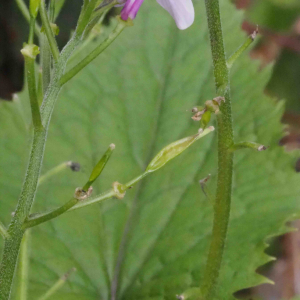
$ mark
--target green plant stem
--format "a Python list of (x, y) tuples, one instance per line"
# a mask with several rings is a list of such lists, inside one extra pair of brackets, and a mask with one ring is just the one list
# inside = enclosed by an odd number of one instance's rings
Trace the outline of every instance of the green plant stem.
[(2, 222), (0, 222), (0, 233), (4, 239), (5, 238), (9, 236), (8, 235), (6, 228)]
[[(113, 197), (116, 197), (116, 193), (113, 188), (103, 193), (94, 197), (91, 197), (86, 200), (80, 201), (75, 198), (73, 198), (67, 202), (62, 206), (56, 209), (49, 212), (34, 214), (24, 223), (24, 228), (28, 228), (33, 227), (57, 217), (68, 211), (74, 210), (80, 208), (105, 200), (109, 199)], [(144, 172), (144, 173), (136, 177), (132, 180), (122, 186), (122, 192), (124, 192), (132, 187), (147, 175), (151, 172)]]
[[(112, 3), (110, 3), (99, 9), (95, 12), (94, 11), (92, 19), (90, 22), (87, 26), (87, 27), (84, 33), (84, 39), (86, 39), (90, 33), (92, 29), (98, 22), (99, 25), (99, 20), (103, 18), (102, 17), (106, 15), (106, 13), (118, 3), (117, 1), (112, 1)], [(101, 22), (102, 23), (103, 19)]]
[(60, 83), (63, 85), (71, 79), (76, 75), (85, 67), (102, 53), (119, 35), (124, 29), (128, 25), (124, 22), (120, 21), (117, 25), (115, 29), (113, 31), (104, 42), (103, 42), (97, 47), (79, 63), (65, 74), (62, 78)]
[[(77, 30), (74, 35), (60, 54), (53, 51), (58, 55), (57, 60), (54, 64), (53, 76), (43, 100), (41, 107), (41, 119), (43, 127), (38, 128), (34, 127), (34, 131), (32, 145), (27, 169), (21, 193), (15, 213), (9, 226), (7, 231), (8, 235), (5, 239), (0, 268), (0, 300), (9, 300), (11, 288), (21, 243), (25, 231), (24, 224), (29, 215), (35, 196), (43, 158), (48, 129), (52, 113), (61, 88), (60, 81), (65, 71), (67, 62), (74, 50), (78, 46), (82, 39), (83, 29), (80, 35)], [(40, 11), (46, 25), (48, 18), (46, 13), (44, 0), (42, 0)], [(79, 21), (80, 28), (85, 28), (89, 21), (86, 17)], [(54, 33), (47, 34), (48, 38)]]
[(45, 181), (61, 172), (70, 167), (70, 163), (72, 162), (64, 162), (53, 168), (40, 177), (38, 181), (38, 185), (42, 184)]
[(33, 44), (34, 37), (35, 21), (36, 21), (34, 17), (33, 19), (31, 16), (30, 23), (30, 29), (28, 41), (28, 44)]
[[(23, 0), (15, 0), (17, 4), (19, 9), (23, 15), (26, 20), (27, 20), (29, 24), (31, 20), (30, 15), (28, 8)], [(35, 33), (39, 38), (40, 34), (40, 30), (41, 30), (39, 26), (35, 23), (34, 28)]]
[(76, 270), (77, 269), (73, 268), (65, 274), (49, 289), (43, 296), (38, 299), (40, 300), (44, 300), (48, 299), (54, 294), (64, 285), (66, 281), (70, 276), (72, 273), (76, 271)]
[(62, 206), (48, 213), (38, 217), (30, 219), (24, 223), (23, 227), (24, 229), (36, 226), (40, 224), (55, 218), (59, 216), (67, 211), (72, 207), (77, 204), (79, 200), (75, 198), (72, 198), (66, 203)]
[(28, 281), (29, 261), (29, 256), (28, 252), (29, 248), (30, 230), (27, 230), (24, 235), (21, 245), (21, 248), (19, 258), (19, 264), (18, 268), (19, 268), (18, 280), (17, 295), (16, 299), (21, 300), (26, 300), (27, 298), (28, 286)]
[[(62, 206), (54, 210), (48, 212), (42, 213), (32, 214), (29, 218), (24, 224), (23, 228), (28, 228), (33, 227), (57, 217), (68, 211), (70, 211), (84, 207), (93, 204), (112, 198), (117, 196), (113, 188), (103, 193), (94, 197), (91, 197), (86, 200), (80, 201), (75, 198), (73, 198), (67, 202)], [(128, 189), (132, 188), (132, 187), (146, 176), (152, 172), (144, 172), (127, 183), (122, 185), (122, 192), (124, 192)]]
[(35, 128), (29, 161), (25, 178), (20, 197), (18, 202), (16, 211), (8, 228), (8, 236), (5, 240), (0, 269), (0, 299), (5, 300), (9, 299), (12, 282), (17, 261), (21, 242), (24, 232), (23, 225), (28, 216), (35, 197), (39, 175), (43, 159), (45, 145), (49, 124), (57, 97), (61, 88), (59, 81), (65, 70), (67, 61), (74, 49), (80, 43), (80, 37), (74, 36), (67, 45), (62, 53), (61, 53), (59, 61), (54, 65), (54, 74), (50, 86), (51, 86), (45, 96), (41, 108), (41, 117), (44, 128)]
[[(87, 200), (81, 199), (80, 201), (76, 199), (72, 199), (62, 206), (49, 212), (35, 214), (30, 216), (26, 221), (24, 225), (24, 228), (32, 227), (55, 218), (68, 211), (92, 204), (113, 197), (121, 199), (125, 196), (125, 192), (149, 174), (159, 169), (168, 162), (176, 157), (200, 138), (215, 130), (212, 126), (203, 131), (189, 137), (184, 138), (172, 143), (162, 149), (149, 164), (144, 172), (125, 184), (121, 184), (117, 182), (113, 182), (113, 188), (98, 196), (89, 198)], [(94, 168), (87, 183), (81, 190), (85, 192), (87, 191), (91, 185), (101, 173), (112, 153), (116, 145), (111, 144), (105, 154)]]
[(40, 41), (41, 56), (42, 76), (42, 86), (43, 94), (45, 94), (51, 80), (51, 50), (49, 45), (48, 40), (45, 34), (41, 32)]
[(91, 0), (88, 2), (89, 1), (84, 1), (83, 9), (79, 17), (78, 25), (76, 29), (76, 34), (81, 36), (84, 32), (86, 28), (86, 27), (90, 20), (93, 12), (95, 8), (97, 1), (98, 0)]
[(248, 37), (244, 43), (233, 53), (227, 61), (227, 66), (229, 69), (233, 66), (234, 62), (238, 59), (240, 55), (246, 51), (248, 47), (252, 44), (257, 34), (257, 30), (250, 35)]
[(29, 95), (31, 108), (33, 124), (35, 128), (39, 128), (42, 127), (41, 118), (38, 100), (36, 86), (35, 65), (35, 59), (32, 58), (28, 56), (25, 56), (25, 64), (27, 79)]
[(258, 151), (262, 151), (267, 149), (267, 147), (261, 144), (256, 143), (252, 142), (238, 142), (240, 143), (235, 143), (233, 146), (232, 144), (231, 151), (235, 152), (233, 151), (244, 149), (252, 149)]
[(16, 210), (8, 229), (9, 236), (5, 239), (1, 265), (0, 268), (0, 299), (5, 300), (9, 299), (11, 286), (18, 257), (21, 241), (24, 233), (23, 224), (28, 215), (35, 196), (37, 183), (42, 161), (44, 150), (46, 135), (46, 130), (41, 128), (39, 129), (35, 129), (34, 134), (29, 162), (23, 186)]
[(216, 197), (214, 205), (214, 215), (212, 237), (201, 289), (203, 299), (208, 300), (212, 299), (216, 284), (219, 276), (227, 233), (230, 211), (232, 184), (233, 162), (233, 152), (229, 150), (233, 143), (233, 136), (230, 93), (229, 72), (226, 63), (220, 15), (219, 4), (219, 0), (205, 0), (206, 9), (210, 38), (215, 80), (217, 95), (225, 97), (225, 102), (220, 106), (221, 114), (217, 114), (218, 134), (218, 173)]
[(55, 62), (57, 62), (59, 57), (59, 50), (55, 39), (54, 34), (51, 27), (46, 9), (45, 0), (41, 0), (40, 9), (40, 14), (42, 21), (43, 26), (49, 43), (52, 54)]

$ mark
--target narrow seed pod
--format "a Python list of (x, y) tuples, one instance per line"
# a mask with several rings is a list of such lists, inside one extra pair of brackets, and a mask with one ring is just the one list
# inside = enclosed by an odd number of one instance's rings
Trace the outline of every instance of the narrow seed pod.
[(209, 133), (214, 130), (214, 126), (211, 126), (206, 129), (197, 133), (197, 134), (182, 139), (172, 143), (167, 146), (160, 151), (154, 158), (147, 167), (146, 172), (153, 172), (157, 170), (163, 166), (168, 162), (180, 154), (190, 146), (196, 141)]
[(111, 144), (105, 153), (99, 161), (92, 171), (89, 179), (87, 183), (84, 185), (83, 190), (85, 191), (89, 190), (88, 189), (101, 174), (108, 161), (112, 154), (114, 149), (115, 149), (115, 145), (113, 144)]

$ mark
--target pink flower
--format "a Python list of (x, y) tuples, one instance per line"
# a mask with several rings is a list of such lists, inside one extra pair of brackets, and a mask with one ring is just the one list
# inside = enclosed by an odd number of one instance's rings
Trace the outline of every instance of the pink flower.
[[(175, 21), (178, 28), (182, 30), (187, 28), (193, 24), (194, 20), (194, 9), (193, 5), (192, 0), (156, 0), (164, 9), (168, 11)], [(126, 21), (128, 18), (133, 19), (135, 18), (140, 7), (144, 0), (126, 0), (125, 5), (121, 12), (121, 18)]]

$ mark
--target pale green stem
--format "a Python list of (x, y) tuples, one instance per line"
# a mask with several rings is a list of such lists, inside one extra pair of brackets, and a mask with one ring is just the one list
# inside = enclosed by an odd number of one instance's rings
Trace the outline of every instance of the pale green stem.
[(71, 274), (77, 270), (74, 268), (72, 269), (61, 277), (44, 295), (39, 298), (39, 300), (46, 300), (48, 299), (60, 289), (65, 283)]
[[(164, 166), (168, 162), (176, 157), (189, 147), (196, 141), (214, 130), (213, 126), (203, 130), (195, 135), (188, 137), (182, 139), (172, 143), (162, 149), (149, 164), (145, 172), (125, 184), (121, 184), (117, 182), (113, 182), (113, 189), (93, 198), (86, 200), (78, 198), (75, 191), (75, 198), (70, 200), (62, 206), (49, 212), (35, 214), (30, 216), (26, 221), (24, 225), (24, 228), (32, 227), (55, 218), (68, 211), (95, 203), (113, 197), (121, 199), (125, 196), (125, 192), (132, 187), (150, 173), (154, 172)], [(114, 144), (111, 144), (105, 154), (93, 170), (87, 184), (80, 191), (84, 193), (85, 196), (89, 196), (88, 189), (95, 180), (101, 173), (115, 146)]]
[(4, 239), (5, 238), (9, 236), (8, 235), (6, 228), (2, 222), (0, 222), (0, 233)]
[(59, 51), (52, 28), (51, 28), (48, 16), (46, 9), (45, 0), (41, 0), (40, 9), (40, 14), (42, 21), (43, 27), (48, 40), (53, 57), (55, 62), (57, 62), (59, 57)]
[(244, 149), (251, 149), (259, 151), (262, 151), (267, 149), (267, 147), (261, 144), (253, 142), (238, 142), (240, 143), (236, 143), (230, 148), (233, 152), (237, 150)]
[(203, 298), (199, 295), (199, 299), (203, 299), (208, 300), (212, 299), (219, 276), (227, 234), (230, 213), (232, 184), (233, 162), (233, 153), (229, 150), (233, 143), (233, 135), (230, 93), (229, 72), (226, 63), (220, 15), (218, 0), (205, 0), (206, 9), (211, 45), (212, 56), (214, 69), (214, 74), (217, 96), (225, 96), (225, 102), (220, 106), (221, 114), (217, 114), (218, 132), (218, 174), (216, 198), (214, 204), (214, 219), (213, 224), (212, 237), (202, 283), (201, 290)]
[(105, 16), (106, 13), (117, 4), (117, 1), (113, 1), (113, 2), (99, 9), (95, 12), (94, 12), (92, 20), (87, 26), (86, 30), (85, 30), (83, 38), (85, 39), (90, 33), (93, 28), (99, 21), (101, 18), (103, 21), (102, 17)]
[(237, 49), (235, 53), (233, 53), (227, 61), (227, 66), (229, 69), (233, 66), (234, 62), (238, 59), (240, 55), (244, 53), (247, 49), (253, 42), (257, 34), (257, 30), (250, 35), (248, 37), (244, 43)]
[[(26, 20), (30, 23), (30, 14), (28, 8), (23, 0), (15, 0), (17, 4), (19, 9), (23, 15)], [(35, 23), (34, 30), (35, 30), (35, 34), (39, 37), (41, 28)]]
[(36, 21), (34, 17), (33, 19), (31, 16), (30, 23), (30, 29), (28, 41), (28, 44), (33, 44), (34, 37), (35, 21)]
[[(62, 206), (56, 209), (49, 212), (33, 214), (29, 218), (24, 224), (23, 229), (33, 227), (57, 217), (68, 211), (70, 211), (100, 202), (117, 196), (116, 192), (113, 188), (103, 193), (94, 197), (91, 197), (86, 200), (79, 201), (78, 199), (74, 198), (71, 199)], [(136, 177), (124, 185), (120, 184), (121, 190), (122, 188), (122, 193), (125, 193), (127, 189), (130, 189), (147, 175), (152, 172), (144, 172), (144, 173)]]
[(27, 230), (24, 234), (24, 236), (21, 245), (19, 257), (18, 272), (18, 279), (17, 284), (18, 282), (16, 297), (16, 299), (21, 300), (27, 300), (28, 287), (28, 283), (29, 261), (29, 248), (30, 230)]
[(45, 33), (41, 33), (40, 39), (40, 43), (41, 47), (40, 48), (41, 52), (41, 56), (42, 76), (42, 90), (45, 95), (46, 92), (48, 87), (51, 80), (51, 50), (46, 36)]
[(26, 77), (27, 79), (29, 96), (32, 115), (33, 124), (35, 128), (39, 128), (42, 127), (41, 118), (38, 100), (36, 85), (35, 66), (35, 59), (25, 55), (25, 59)]
[[(54, 65), (53, 75), (41, 106), (41, 118), (43, 127), (39, 128), (34, 127), (34, 132), (29, 161), (22, 189), (15, 213), (9, 226), (7, 231), (8, 235), (5, 239), (0, 268), (0, 300), (7, 300), (10, 298), (11, 288), (21, 243), (25, 231), (24, 224), (29, 215), (36, 193), (44, 152), (48, 129), (52, 113), (59, 93), (61, 89), (60, 81), (65, 71), (66, 64), (72, 53), (81, 41), (83, 31), (89, 21), (86, 15), (79, 20), (78, 28), (72, 38), (57, 58), (57, 62)], [(42, 0), (42, 4), (40, 10), (44, 24), (49, 25), (44, 0)], [(49, 29), (45, 28), (47, 35), (50, 40), (53, 33), (49, 34)], [(58, 56), (58, 48), (53, 53)], [(90, 5), (96, 1), (91, 0)]]
[(67, 61), (74, 49), (80, 43), (80, 37), (74, 36), (70, 41), (61, 54), (58, 62), (55, 66), (54, 72), (55, 76), (53, 76), (51, 86), (46, 94), (41, 107), (41, 117), (44, 128), (39, 128), (34, 130), (34, 134), (28, 166), (20, 198), (19, 198), (15, 214), (8, 228), (8, 233), (9, 235), (5, 240), (0, 269), (0, 300), (8, 300), (10, 296), (11, 287), (19, 252), (21, 242), (24, 232), (23, 225), (29, 214), (36, 193), (38, 180), (43, 159), (44, 151), (48, 128), (51, 117), (58, 94), (61, 88), (59, 81), (64, 72)]
[(61, 215), (77, 204), (79, 200), (76, 198), (72, 198), (62, 206), (48, 213), (46, 213), (42, 215), (38, 215), (32, 218), (30, 218), (24, 223), (23, 227), (24, 229), (36, 226), (40, 224), (55, 218)]
[(69, 162), (64, 162), (53, 168), (40, 177), (38, 181), (38, 185), (40, 185), (45, 181), (61, 172), (70, 167), (71, 162), (67, 161)]
[(86, 27), (90, 20), (93, 12), (95, 8), (97, 1), (98, 0), (91, 0), (88, 2), (86, 1), (85, 0), (83, 9), (84, 8), (81, 12), (80, 16), (79, 17), (78, 25), (76, 29), (76, 35), (80, 35), (81, 36), (84, 32), (86, 28)]
[[(66, 212), (96, 203), (117, 196), (115, 189), (111, 189), (97, 196), (88, 198), (87, 200), (83, 200), (79, 201), (78, 199), (74, 198), (70, 199), (70, 200), (60, 207), (56, 209), (49, 212), (34, 214), (30, 216), (28, 220), (24, 224), (24, 228), (28, 228), (33, 227), (50, 220), (56, 218)], [(151, 172), (145, 172), (127, 183), (123, 185), (121, 183), (120, 187), (122, 188), (122, 193), (125, 193), (127, 189), (131, 188), (143, 178)]]
[(121, 20), (113, 31), (104, 42), (103, 42), (97, 47), (79, 63), (65, 74), (62, 78), (61, 81), (62, 86), (76, 75), (85, 67), (102, 53), (119, 35), (123, 30), (124, 28), (128, 26), (125, 22), (122, 21)]

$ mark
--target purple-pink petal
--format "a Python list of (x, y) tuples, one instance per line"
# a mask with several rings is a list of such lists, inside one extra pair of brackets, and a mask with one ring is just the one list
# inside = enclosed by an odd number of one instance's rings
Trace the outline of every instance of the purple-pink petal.
[(138, 11), (144, 0), (127, 0), (124, 7), (121, 12), (121, 18), (126, 21), (128, 18), (133, 19), (136, 17)]

